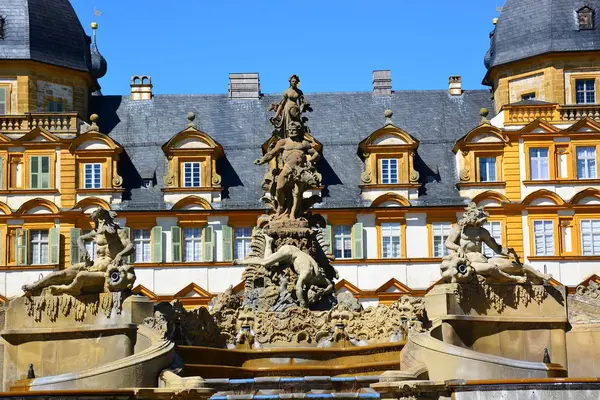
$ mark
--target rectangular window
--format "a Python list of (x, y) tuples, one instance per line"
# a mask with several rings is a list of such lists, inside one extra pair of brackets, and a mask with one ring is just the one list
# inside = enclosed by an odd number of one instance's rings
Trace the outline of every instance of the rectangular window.
[(183, 162), (184, 168), (184, 187), (201, 187), (200, 166), (200, 162)]
[(250, 246), (252, 239), (252, 228), (248, 227), (241, 228), (234, 228), (234, 258), (240, 260), (247, 258), (251, 250)]
[(530, 158), (531, 180), (549, 180), (549, 169), (548, 148), (530, 148), (529, 153)]
[(48, 230), (30, 230), (30, 265), (43, 265), (48, 264), (49, 246), (49, 241)]
[(9, 100), (7, 97), (8, 91), (6, 87), (0, 87), (0, 115), (2, 115), (7, 114), (8, 108)]
[(50, 188), (50, 156), (32, 156), (30, 160), (30, 189), (45, 189)]
[[(483, 226), (490, 234), (499, 245), (503, 244), (502, 243), (502, 226), (500, 221), (489, 221), (483, 225)], [(490, 247), (483, 243), (482, 246), (482, 250), (483, 254), (487, 257), (492, 257), (496, 254)]]
[(381, 159), (381, 184), (398, 184), (398, 159)]
[(87, 189), (97, 189), (101, 188), (101, 163), (94, 163), (92, 164), (84, 164), (84, 170), (85, 178), (84, 187)]
[(582, 79), (580, 80), (576, 80), (576, 104), (591, 104), (595, 103), (595, 79)]
[(597, 179), (596, 160), (596, 147), (577, 147), (576, 151), (577, 163), (577, 175), (578, 179)]
[(382, 241), (382, 258), (401, 258), (401, 223), (381, 223)]
[(352, 226), (348, 225), (334, 225), (334, 254), (335, 258), (340, 259), (345, 259), (352, 258)]
[(480, 182), (496, 182), (496, 157), (479, 157), (479, 178)]
[(586, 256), (591, 255), (600, 255), (600, 220), (581, 220), (581, 235), (582, 251), (582, 255)]
[(553, 226), (554, 222), (546, 220), (544, 221), (533, 221), (534, 239), (534, 254), (537, 256), (551, 256), (555, 255), (554, 244), (555, 240), (554, 235), (554, 228)]
[(202, 228), (184, 228), (183, 232), (184, 240), (184, 262), (197, 262), (202, 261)]
[(135, 250), (135, 258), (134, 263), (141, 263), (150, 262), (150, 248), (151, 242), (149, 229), (133, 229), (133, 243)]
[(522, 101), (530, 100), (534, 100), (536, 99), (536, 95), (535, 92), (530, 92), (532, 93), (527, 93), (522, 95), (521, 98)]
[[(85, 247), (89, 255), (91, 261), (92, 260), (93, 261), (96, 257), (96, 252), (97, 250), (95, 240), (89, 240), (85, 242)], [(85, 235), (91, 232), (91, 230), (84, 230), (82, 235)]]
[(452, 222), (434, 222), (430, 225), (432, 225), (433, 247), (433, 257), (442, 257), (449, 254), (449, 250), (445, 246), (445, 242), (449, 235), (452, 228)]
[(64, 106), (62, 102), (53, 100), (49, 100), (47, 106), (48, 112), (63, 112), (64, 110)]

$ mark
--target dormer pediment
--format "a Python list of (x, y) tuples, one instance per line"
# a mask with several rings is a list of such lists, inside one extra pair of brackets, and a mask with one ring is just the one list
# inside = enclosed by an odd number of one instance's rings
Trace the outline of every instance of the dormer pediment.
[(460, 150), (465, 151), (476, 148), (501, 146), (502, 147), (507, 143), (509, 143), (509, 138), (504, 134), (502, 130), (488, 123), (482, 123), (457, 141), (453, 149), (455, 153)]
[(74, 152), (89, 151), (94, 152), (106, 150), (113, 151), (117, 153), (123, 152), (123, 147), (118, 143), (108, 136), (96, 131), (89, 131), (74, 139), (69, 146), (69, 151)]
[(162, 146), (163, 152), (168, 156), (177, 153), (186, 153), (192, 151), (197, 152), (199, 151), (209, 153), (213, 153), (215, 159), (221, 158), (224, 154), (222, 146), (209, 135), (193, 126), (191, 126), (178, 133)]
[(362, 153), (369, 153), (380, 147), (384, 150), (383, 148), (389, 146), (404, 148), (407, 150), (414, 150), (418, 148), (419, 144), (418, 140), (405, 131), (392, 124), (386, 124), (385, 126), (372, 133), (359, 144), (359, 148)]

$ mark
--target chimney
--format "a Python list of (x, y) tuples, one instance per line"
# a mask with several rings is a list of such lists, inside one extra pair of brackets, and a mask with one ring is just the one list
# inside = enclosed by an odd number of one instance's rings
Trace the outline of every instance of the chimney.
[(229, 86), (228, 90), (230, 99), (258, 99), (260, 96), (260, 90), (259, 73), (229, 73)]
[(131, 100), (152, 100), (152, 87), (151, 78), (148, 76), (136, 76), (138, 75), (132, 77), (130, 87), (131, 85)]
[(458, 96), (462, 95), (462, 80), (461, 76), (450, 76), (449, 79), (449, 94), (453, 96)]
[(373, 95), (378, 96), (391, 96), (392, 92), (391, 70), (373, 70)]

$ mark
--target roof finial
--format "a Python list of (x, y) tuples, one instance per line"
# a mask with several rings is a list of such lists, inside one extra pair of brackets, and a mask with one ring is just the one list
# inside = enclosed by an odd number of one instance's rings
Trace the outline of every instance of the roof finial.
[(383, 126), (393, 125), (393, 121), (391, 119), (393, 115), (393, 113), (390, 109), (386, 109), (384, 112), (384, 115), (386, 119), (385, 121), (385, 125)]
[(481, 124), (489, 123), (489, 121), (487, 118), (487, 117), (489, 114), (489, 110), (486, 108), (481, 108), (480, 111), (481, 120)]
[(91, 124), (87, 130), (87, 132), (94, 131), (99, 132), (99, 126), (97, 125), (97, 121), (99, 117), (98, 115), (94, 113), (95, 114), (91, 114), (90, 117)]
[(189, 112), (187, 116), (187, 118), (190, 122), (187, 125), (188, 128), (195, 128), (196, 126), (194, 122), (193, 121), (195, 120), (196, 116), (194, 112)]
[(98, 26), (97, 22), (92, 22), (90, 25), (93, 31), (93, 44), (97, 43), (96, 42), (96, 31), (98, 27)]

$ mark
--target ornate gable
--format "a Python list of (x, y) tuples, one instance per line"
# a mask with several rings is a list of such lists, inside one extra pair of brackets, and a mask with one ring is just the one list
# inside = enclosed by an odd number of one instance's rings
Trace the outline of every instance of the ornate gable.
[(482, 150), (503, 148), (510, 141), (507, 135), (500, 129), (486, 122), (478, 126), (457, 141), (453, 149), (454, 152), (462, 151), (464, 153), (475, 150)]
[(420, 142), (408, 133), (395, 125), (391, 119), (393, 113), (387, 109), (385, 113), (386, 119), (384, 126), (372, 133), (358, 144), (358, 153), (364, 161), (365, 165), (364, 171), (361, 175), (361, 186), (363, 198), (372, 201), (386, 193), (392, 193), (408, 199), (414, 199), (418, 197), (419, 179), (419, 174), (414, 168), (414, 158)]

